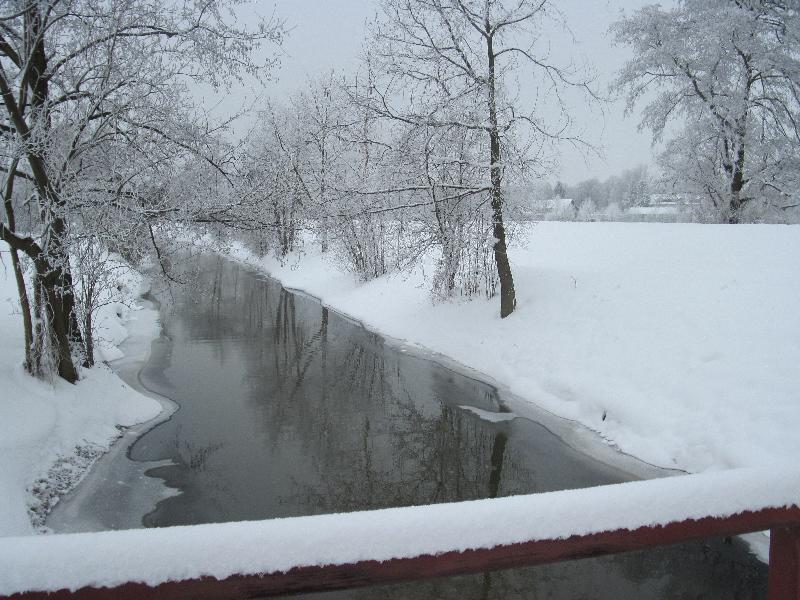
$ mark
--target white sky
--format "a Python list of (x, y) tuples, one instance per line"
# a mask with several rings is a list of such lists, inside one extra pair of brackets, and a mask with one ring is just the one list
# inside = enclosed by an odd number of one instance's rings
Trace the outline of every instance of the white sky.
[[(273, 14), (284, 20), (291, 30), (280, 52), (281, 67), (276, 71), (274, 80), (259, 90), (243, 87), (228, 89), (217, 111), (228, 111), (250, 102), (260, 94), (278, 100), (305, 84), (306, 79), (334, 69), (345, 72), (354, 70), (358, 61), (364, 35), (364, 22), (376, 14), (376, 0), (259, 0), (240, 12), (240, 17), (245, 23), (253, 12), (266, 16)], [(638, 115), (624, 116), (624, 103), (616, 102), (604, 108), (604, 116), (597, 111), (580, 108), (573, 111), (573, 117), (589, 142), (602, 147), (604, 158), (589, 158), (587, 163), (579, 152), (565, 145), (561, 149), (560, 172), (546, 178), (554, 183), (558, 179), (573, 183), (595, 176), (601, 179), (641, 163), (652, 163), (652, 154), (649, 132), (637, 132)], [(576, 46), (560, 32), (551, 42), (553, 53), (568, 53), (586, 61), (598, 72), (597, 86), (604, 94), (615, 72), (628, 56), (627, 48), (613, 47), (606, 33), (608, 26), (624, 11), (629, 12), (648, 3), (642, 0), (556, 0), (577, 40)], [(206, 104), (213, 99), (206, 97)]]

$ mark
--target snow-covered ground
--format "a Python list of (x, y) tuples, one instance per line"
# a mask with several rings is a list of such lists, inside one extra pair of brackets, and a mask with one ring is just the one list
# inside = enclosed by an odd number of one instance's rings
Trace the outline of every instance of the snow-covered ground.
[[(34, 379), (24, 372), (22, 365), (24, 341), (14, 278), (8, 255), (4, 251), (0, 268), (0, 536), (25, 535), (35, 532), (50, 506), (81, 478), (86, 469), (120, 436), (120, 428), (153, 418), (162, 410), (159, 403), (134, 391), (122, 382), (107, 366), (100, 364), (89, 370), (82, 370), (82, 380), (75, 386), (59, 380), (50, 382)], [(137, 311), (132, 309), (143, 285), (141, 277), (130, 269), (120, 269), (118, 275), (124, 300), (100, 307), (97, 317), (99, 349), (97, 359), (111, 360), (122, 356), (117, 347), (134, 327), (140, 335), (158, 335), (156, 311)]]
[[(0, 546), (0, 592), (114, 584), (129, 580), (156, 583), (188, 577), (283, 570), (294, 566), (407, 556), (653, 524), (708, 514), (729, 515), (747, 509), (798, 504), (796, 457), (800, 451), (800, 413), (800, 226), (733, 226), (547, 222), (523, 231), (528, 243), (512, 251), (519, 305), (511, 318), (499, 320), (497, 300), (432, 304), (425, 275), (434, 271), (433, 257), (410, 271), (363, 284), (311, 248), (287, 261), (255, 257), (234, 244), (231, 255), (269, 271), (290, 287), (306, 290), (335, 308), (392, 337), (439, 352), (489, 376), (517, 396), (594, 429), (619, 448), (652, 463), (689, 470), (722, 472), (574, 491), (447, 505), (249, 523), (55, 536), (42, 543), (34, 537), (7, 537)], [(0, 291), (7, 307), (0, 315), (0, 536), (27, 535), (33, 531), (27, 511), (39, 501), (32, 491), (38, 480), (52, 481), (53, 468), (90, 448), (105, 448), (118, 434), (117, 427), (156, 416), (161, 406), (127, 388), (103, 365), (91, 370), (77, 386), (36, 381), (21, 370), (21, 328), (13, 308), (13, 279), (4, 271)], [(132, 323), (155, 330), (155, 319), (119, 304), (104, 309), (109, 356)], [(131, 298), (138, 293), (140, 281), (125, 282)], [(493, 522), (492, 528), (475, 529), (474, 522)], [(346, 538), (368, 542), (345, 545), (336, 542)]]
[(771, 466), (793, 462), (800, 453), (800, 290), (800, 226), (543, 222), (523, 229), (520, 246), (511, 251), (519, 307), (511, 317), (501, 321), (497, 300), (432, 304), (424, 274), (434, 272), (433, 258), (409, 271), (362, 284), (308, 244), (303, 253), (281, 263), (273, 258), (257, 259), (239, 246), (231, 250), (234, 256), (265, 269), (289, 287), (301, 289), (321, 298), (323, 302), (383, 333), (448, 356), (491, 377), (514, 394), (560, 416), (585, 424), (622, 450), (654, 464), (696, 472), (736, 467)]

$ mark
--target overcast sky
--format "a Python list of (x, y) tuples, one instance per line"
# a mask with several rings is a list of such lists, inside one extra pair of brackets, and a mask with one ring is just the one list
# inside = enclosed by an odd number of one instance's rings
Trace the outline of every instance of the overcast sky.
[[(281, 65), (265, 89), (241, 88), (227, 90), (228, 97), (221, 103), (220, 112), (252, 100), (259, 94), (278, 100), (304, 84), (308, 78), (334, 69), (347, 72), (355, 69), (362, 47), (365, 22), (375, 15), (376, 0), (259, 0), (240, 14), (245, 23), (252, 11), (267, 16), (273, 14), (284, 20), (291, 30), (279, 52)], [(637, 132), (638, 115), (624, 116), (624, 103), (618, 102), (605, 107), (603, 116), (597, 110), (573, 109), (574, 119), (585, 132), (585, 137), (592, 143), (602, 147), (605, 159), (591, 158), (587, 164), (580, 153), (566, 146), (561, 149), (560, 172), (546, 178), (553, 183), (559, 178), (571, 184), (595, 176), (601, 179), (641, 163), (653, 162), (649, 132)], [(613, 47), (606, 33), (609, 25), (618, 18), (623, 10), (629, 13), (647, 3), (641, 0), (557, 0), (577, 41), (576, 45), (562, 31), (555, 31), (551, 41), (553, 53), (577, 53), (578, 58), (583, 57), (597, 71), (599, 87), (604, 93), (614, 73), (629, 56), (627, 48)]]

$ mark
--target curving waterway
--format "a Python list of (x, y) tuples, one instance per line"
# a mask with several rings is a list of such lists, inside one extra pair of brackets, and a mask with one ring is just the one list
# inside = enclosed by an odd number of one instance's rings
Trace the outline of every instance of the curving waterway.
[[(177, 493), (163, 498), (145, 514), (132, 516), (148, 527), (259, 519), (455, 501), (600, 485), (631, 479), (624, 471), (580, 453), (540, 423), (512, 414), (496, 388), (387, 341), (303, 295), (296, 294), (246, 268), (214, 255), (192, 258), (192, 283), (160, 295), (163, 336), (154, 343), (150, 360), (138, 375), (145, 388), (173, 400), (180, 407), (170, 418), (139, 437), (118, 460), (150, 465), (145, 477), (161, 481)], [(658, 550), (418, 583), (309, 596), (314, 598), (481, 599), (766, 598), (766, 567), (750, 555), (740, 541), (710, 540)], [(475, 528), (490, 528), (492, 523), (474, 523)], [(94, 496), (104, 497), (101, 483)]]

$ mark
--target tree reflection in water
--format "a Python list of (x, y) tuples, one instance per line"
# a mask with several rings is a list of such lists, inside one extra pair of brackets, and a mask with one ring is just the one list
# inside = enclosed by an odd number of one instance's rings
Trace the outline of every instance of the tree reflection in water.
[[(154, 357), (141, 377), (150, 388), (174, 398), (182, 407), (171, 419), (139, 440), (131, 453), (141, 459), (172, 458), (175, 464), (152, 472), (183, 492), (162, 502), (146, 519), (148, 526), (266, 518), (465, 500), (597, 485), (625, 480), (625, 474), (576, 452), (539, 424), (519, 418), (494, 424), (458, 407), (467, 405), (498, 413), (505, 408), (495, 388), (387, 345), (382, 338), (341, 317), (312, 300), (292, 293), (218, 257), (201, 260), (200, 274), (191, 288), (176, 290), (174, 305), (166, 301), (161, 314), (170, 340), (154, 347)], [(757, 598), (765, 596), (765, 568), (747, 555), (741, 544), (715, 541), (525, 569), (323, 595), (319, 598), (480, 598)], [(475, 528), (491, 527), (492, 523), (474, 523)]]

